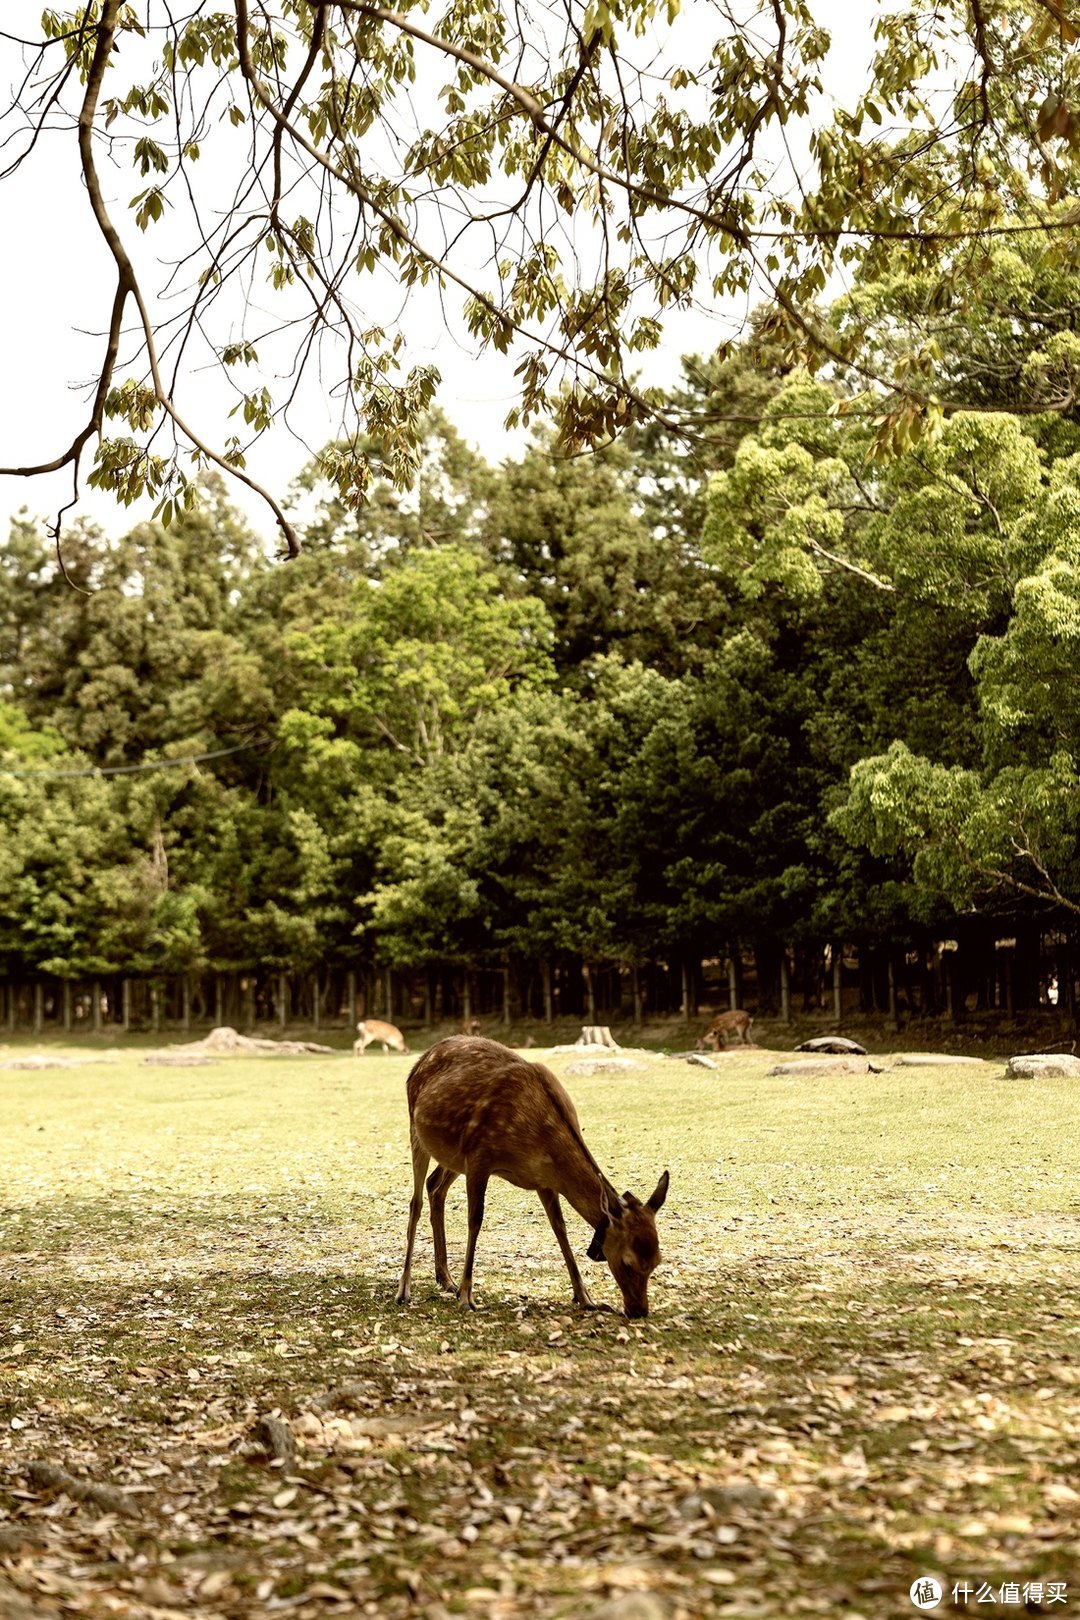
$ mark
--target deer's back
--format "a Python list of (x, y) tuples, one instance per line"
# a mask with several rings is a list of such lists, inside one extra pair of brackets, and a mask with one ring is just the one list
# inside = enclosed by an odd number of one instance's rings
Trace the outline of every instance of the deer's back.
[(397, 1027), (385, 1021), (372, 1018), (361, 1021), (357, 1027), (364, 1030), (370, 1036), (376, 1039), (401, 1039), (401, 1033)]
[(709, 1027), (709, 1031), (732, 1029), (741, 1029), (749, 1026), (753, 1021), (748, 1013), (740, 1008), (715, 1015)]
[(551, 1187), (568, 1150), (574, 1152), (581, 1133), (573, 1102), (554, 1075), (542, 1065), (530, 1062), (504, 1045), (481, 1037), (452, 1036), (436, 1044), (414, 1065), (406, 1085), (411, 1124), (422, 1143), (438, 1162), (461, 1173), (481, 1164), (490, 1172), (523, 1187)]

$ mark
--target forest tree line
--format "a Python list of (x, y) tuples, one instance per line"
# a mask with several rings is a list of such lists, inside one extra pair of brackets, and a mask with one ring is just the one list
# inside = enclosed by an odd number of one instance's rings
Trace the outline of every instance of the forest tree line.
[[(210, 482), (199, 509), (111, 540), (84, 523), (63, 534), (66, 582), (42, 527), (20, 518), (0, 551), (0, 976), (10, 983), (233, 976), (384, 984), (386, 971), (404, 975), (411, 995), (458, 1015), (468, 974), (503, 975), (522, 1011), (543, 1016), (555, 982), (582, 1011), (606, 973), (611, 1002), (645, 1014), (709, 995), (702, 962), (746, 966), (760, 1006), (777, 1007), (784, 987), (829, 1006), (828, 962), (843, 945), (860, 952), (862, 1001), (878, 1005), (908, 977), (927, 1012), (955, 996), (1018, 1006), (1074, 1003), (1072, 941), (1080, 908), (1080, 420), (1059, 402), (1079, 365), (1080, 252), (1064, 237), (989, 253), (978, 322), (963, 308), (929, 308), (917, 275), (899, 269), (858, 290), (883, 352), (931, 341), (968, 409), (911, 429), (883, 460), (872, 403), (809, 371), (763, 315), (746, 343), (706, 361), (689, 361), (673, 405), (717, 424), (705, 437), (639, 428), (595, 455), (568, 457), (543, 429), (520, 459), (492, 465), (434, 415), (415, 487), (404, 495), (379, 476), (360, 515), (346, 509), (314, 464), (293, 492), (303, 555), (280, 565)], [(842, 336), (843, 301), (827, 317)]]

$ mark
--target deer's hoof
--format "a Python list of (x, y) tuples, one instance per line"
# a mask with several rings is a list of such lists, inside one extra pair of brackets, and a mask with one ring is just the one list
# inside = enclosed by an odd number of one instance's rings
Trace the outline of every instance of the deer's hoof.
[(400, 1306), (404, 1306), (411, 1303), (411, 1292), (407, 1289), (399, 1288), (395, 1297), (396, 1303)]
[(436, 1280), (439, 1287), (445, 1291), (456, 1294), (457, 1290), (457, 1285), (455, 1285), (449, 1273), (444, 1273), (436, 1276)]

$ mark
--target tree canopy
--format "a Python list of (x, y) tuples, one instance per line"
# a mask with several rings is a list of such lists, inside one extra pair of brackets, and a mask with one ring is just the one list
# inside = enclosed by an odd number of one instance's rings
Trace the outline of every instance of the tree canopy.
[[(1071, 418), (956, 411), (936, 436), (883, 463), (871, 457), (872, 424), (835, 410), (840, 388), (797, 369), (771, 379), (759, 428), (704, 469), (700, 452), (644, 432), (586, 458), (563, 458), (545, 429), (521, 463), (456, 462), (458, 437), (437, 417), (427, 424), (425, 462), (450, 480), (404, 515), (383, 484), (358, 523), (312, 468), (312, 542), (285, 579), (211, 484), (200, 508), (110, 542), (83, 523), (64, 535), (69, 565), (94, 594), (68, 589), (40, 532), (20, 520), (0, 554), (10, 612), (0, 621), (0, 962), (10, 974), (195, 973), (208, 969), (307, 971), (321, 964), (389, 965), (422, 974), (441, 965), (664, 964), (753, 949), (766, 987), (783, 947), (813, 955), (838, 940), (901, 950), (979, 926), (1014, 933), (1022, 919), (1068, 930), (1080, 910), (1080, 710), (1075, 673), (1080, 620), (1080, 453), (1070, 449)], [(722, 363), (691, 363), (687, 377), (726, 387)]]
[[(509, 9), (463, 0), (391, 9), (359, 0), (237, 0), (221, 9), (151, 0), (92, 0), (86, 7), (48, 7), (37, 25), (0, 23), (11, 105), (1, 121), (5, 180), (65, 142), (113, 275), (96, 323), (101, 336), (85, 417), (70, 443), (48, 445), (11, 475), (71, 468), (75, 502), (82, 477), (128, 502), (149, 491), (166, 525), (197, 499), (200, 474), (212, 466), (259, 488), (246, 466), (253, 440), (288, 428), (307, 377), (335, 401), (341, 416), (321, 465), (345, 505), (362, 502), (376, 470), (404, 487), (414, 474), (439, 376), (410, 350), (403, 300), (438, 311), (473, 344), (507, 354), (516, 392), (509, 422), (552, 416), (563, 449), (603, 444), (634, 423), (730, 441), (725, 393), (666, 395), (649, 377), (649, 358), (675, 314), (766, 307), (759, 335), (811, 370), (828, 368), (886, 455), (930, 433), (957, 404), (997, 407), (1007, 382), (1020, 409), (1068, 409), (1074, 396), (1075, 335), (1055, 313), (1054, 278), (1072, 270), (1080, 100), (1076, 9), (1062, 0), (953, 0), (876, 12), (864, 70), (837, 80), (832, 25), (851, 33), (850, 13), (820, 0), (756, 0), (718, 9), (693, 0), (587, 0)], [(939, 326), (958, 310), (1011, 335), (1034, 311), (1041, 337), (1021, 360), (1018, 340), (966, 387), (955, 348), (945, 361)], [(280, 489), (262, 487), (291, 553), (299, 544)], [(1045, 259), (1037, 299), (1023, 269), (1025, 243), (1036, 240)], [(840, 279), (851, 289), (844, 308), (821, 313)], [(1011, 276), (998, 249), (1017, 250)]]
[[(67, 143), (112, 272), (85, 418), (71, 443), (10, 474), (67, 468), (128, 501), (149, 490), (159, 513), (112, 541), (79, 516), (46, 532), (19, 518), (0, 552), (0, 962), (29, 975), (285, 970), (362, 961), (425, 975), (441, 964), (564, 966), (656, 967), (753, 948), (765, 985), (790, 949), (821, 961), (842, 940), (902, 954), (981, 926), (990, 943), (1042, 922), (1068, 936), (1080, 911), (1077, 643), (1080, 638), (1080, 418), (1076, 398), (1078, 68), (1073, 10), (1048, 0), (967, 0), (874, 13), (865, 82), (837, 84), (826, 0), (660, 9), (650, 0), (494, 11), (467, 3), (392, 11), (351, 0), (240, 0), (225, 9), (99, 0), (82, 11), (46, 11), (39, 39), (1, 23), (18, 80), (1, 132), (8, 181)], [(425, 307), (508, 359), (528, 449), (499, 466), (469, 446), (437, 405), (438, 378), (408, 334)], [(311, 384), (336, 401), (334, 432), (289, 485), (264, 489), (296, 559), (277, 570), (228, 499), (255, 442), (279, 442)], [(695, 309), (730, 317), (726, 338), (662, 388), (648, 368), (667, 322)]]

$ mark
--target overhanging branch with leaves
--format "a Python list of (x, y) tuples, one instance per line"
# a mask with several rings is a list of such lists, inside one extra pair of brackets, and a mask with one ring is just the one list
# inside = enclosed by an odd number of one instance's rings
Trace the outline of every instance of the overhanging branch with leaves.
[[(45, 11), (40, 39), (0, 30), (15, 92), (0, 135), (16, 152), (0, 180), (35, 163), (43, 132), (74, 131), (77, 169), (115, 274), (100, 326), (104, 343), (84, 423), (61, 451), (1, 472), (25, 478), (70, 467), (75, 504), (85, 455), (94, 447), (89, 481), (126, 503), (148, 492), (165, 523), (195, 499), (198, 471), (216, 465), (266, 500), (291, 556), (299, 542), (277, 494), (246, 470), (253, 443), (288, 428), (309, 373), (339, 413), (326, 470), (348, 504), (364, 500), (373, 454), (406, 486), (440, 379), (431, 364), (412, 364), (401, 309), (429, 285), (472, 343), (510, 356), (517, 393), (507, 424), (553, 416), (568, 452), (607, 442), (631, 423), (657, 418), (667, 432), (709, 435), (709, 422), (680, 419), (649, 380), (648, 359), (674, 310), (723, 316), (736, 300), (761, 302), (794, 357), (862, 394), (878, 425), (875, 453), (888, 456), (940, 423), (954, 404), (927, 342), (893, 356), (866, 343), (857, 290), (875, 276), (915, 270), (925, 279), (927, 311), (980, 298), (982, 260), (994, 242), (1035, 238), (1061, 252), (1075, 228), (1080, 104), (1075, 7), (1028, 3), (1000, 9), (967, 0), (879, 17), (865, 92), (827, 116), (831, 13), (823, 0), (771, 0), (721, 12), (649, 0), (503, 10), (457, 0), (440, 15), (349, 0), (236, 0), (229, 11), (95, 0), (85, 7)], [(129, 202), (132, 224), (171, 253), (148, 271), (104, 194), (99, 166), (104, 149), (146, 182)], [(821, 318), (819, 305), (841, 276), (854, 288), (842, 327)], [(190, 403), (191, 377), (210, 363), (222, 377), (219, 401)], [(1073, 387), (1029, 407), (1071, 409)], [(806, 156), (792, 159), (792, 130), (803, 130)]]

